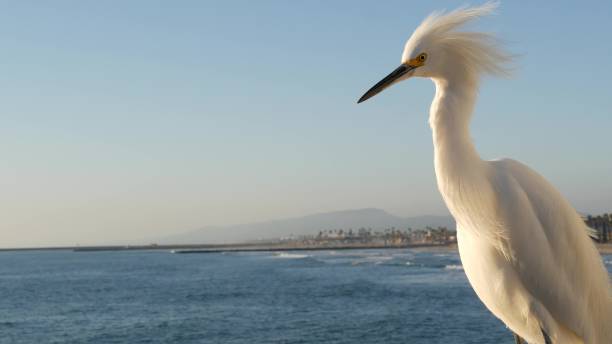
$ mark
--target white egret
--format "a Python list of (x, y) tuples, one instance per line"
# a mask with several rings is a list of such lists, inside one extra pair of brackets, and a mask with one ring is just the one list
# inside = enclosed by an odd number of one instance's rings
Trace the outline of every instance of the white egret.
[(556, 189), (541, 176), (520, 162), (508, 159), (485, 161), (480, 158), (470, 138), (469, 125), (481, 76), (488, 74), (505, 74), (510, 59), (491, 34), (460, 30), (467, 22), (488, 14), (495, 9), (496, 4), (488, 3), (479, 7), (463, 8), (447, 13), (435, 13), (426, 18), (407, 41), (399, 67), (363, 95), (358, 102), (363, 102), (394, 83), (413, 77), (429, 78), (435, 83), (436, 91), (430, 110), (429, 122), (433, 132), (435, 170), (439, 189), (448, 208), (457, 222), (458, 246), (465, 272), (473, 288), (486, 307), (516, 334), (530, 343), (583, 343), (606, 344), (612, 343), (612, 300), (608, 274), (580, 216)]

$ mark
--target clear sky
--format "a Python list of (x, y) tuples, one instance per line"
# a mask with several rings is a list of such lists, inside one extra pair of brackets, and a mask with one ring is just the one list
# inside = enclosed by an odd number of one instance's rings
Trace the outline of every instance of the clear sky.
[[(447, 213), (435, 186), (428, 109), (435, 89), (429, 80), (412, 80), (394, 87), (362, 105), (355, 102), (362, 93), (398, 65), (404, 43), (421, 20), (433, 10), (457, 8), (465, 2), (443, 1), (38, 1), (2, 2), (0, 14), (0, 247), (137, 241), (211, 225), (234, 224), (352, 208), (379, 207), (401, 216)], [(473, 28), (499, 33), (511, 52), (518, 54), (515, 76), (510, 80), (487, 79), (483, 84), (471, 132), (484, 158), (511, 157), (529, 164), (553, 182), (579, 211), (597, 213), (612, 210), (612, 42), (612, 2), (503, 2), (497, 15), (478, 22)]]

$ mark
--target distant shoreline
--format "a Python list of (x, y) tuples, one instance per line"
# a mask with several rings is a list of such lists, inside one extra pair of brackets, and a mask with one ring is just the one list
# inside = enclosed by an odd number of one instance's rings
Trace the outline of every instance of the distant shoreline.
[(607, 243), (609, 244), (596, 244), (596, 246), (600, 254), (612, 254), (612, 243)]
[[(190, 245), (144, 245), (90, 246), (69, 246), (47, 247), (13, 248), (0, 248), (0, 252), (39, 251), (62, 251), (85, 252), (128, 251), (160, 250), (171, 251), (182, 254), (214, 253), (233, 252), (265, 252), (298, 251), (344, 250), (371, 249), (409, 249), (418, 251), (439, 252), (457, 252), (457, 243), (442, 244), (430, 243), (403, 245), (376, 245), (360, 244), (338, 245), (305, 246), (269, 243), (244, 243), (242, 244)], [(600, 254), (612, 254), (612, 244), (602, 244), (596, 243), (596, 247)]]
[(115, 245), (93, 246), (69, 246), (47, 247), (9, 248), (0, 248), (0, 252), (19, 251), (63, 251), (86, 252), (119, 251), (163, 250), (174, 251), (179, 251), (182, 253), (209, 253), (235, 251), (297, 251), (320, 250), (337, 250), (360, 249), (416, 249), (437, 247), (441, 249), (452, 249), (453, 244), (431, 243), (407, 244), (395, 245), (373, 244), (351, 244), (329, 245), (305, 245), (289, 243), (238, 243), (236, 244), (212, 244), (190, 245), (183, 244), (171, 245)]
[(428, 250), (456, 250), (456, 244), (422, 244), (400, 245), (356, 245), (352, 244), (350, 245), (309, 246), (265, 246), (245, 248), (206, 249), (173, 250), (174, 253), (181, 254), (200, 254), (215, 253), (238, 252), (274, 252), (297, 251), (313, 251), (336, 250), (362, 250), (385, 249), (405, 249)]

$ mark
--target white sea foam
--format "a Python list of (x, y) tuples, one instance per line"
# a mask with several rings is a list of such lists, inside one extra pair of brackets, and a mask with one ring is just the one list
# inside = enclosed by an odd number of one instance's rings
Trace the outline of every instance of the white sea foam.
[(447, 270), (463, 270), (463, 266), (461, 265), (452, 264), (450, 265), (446, 265), (445, 268)]
[(371, 264), (378, 265), (390, 260), (394, 258), (390, 256), (384, 256), (378, 255), (380, 256), (364, 256), (360, 258), (353, 260), (351, 264), (354, 265), (367, 264)]
[(274, 256), (275, 258), (290, 259), (301, 259), (306, 258), (309, 256), (305, 254), (299, 254), (283, 252), (278, 252), (280, 253), (275, 253)]

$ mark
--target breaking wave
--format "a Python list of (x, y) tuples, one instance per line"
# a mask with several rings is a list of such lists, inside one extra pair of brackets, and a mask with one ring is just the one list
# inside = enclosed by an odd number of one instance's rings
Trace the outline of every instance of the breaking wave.
[(452, 264), (450, 265), (446, 265), (444, 268), (447, 270), (463, 270), (463, 266), (461, 265), (456, 264)]
[(277, 252), (279, 253), (275, 253), (273, 257), (277, 258), (286, 259), (301, 259), (309, 257), (310, 256), (305, 254), (301, 254), (282, 252)]

